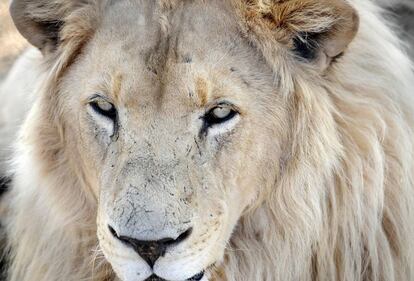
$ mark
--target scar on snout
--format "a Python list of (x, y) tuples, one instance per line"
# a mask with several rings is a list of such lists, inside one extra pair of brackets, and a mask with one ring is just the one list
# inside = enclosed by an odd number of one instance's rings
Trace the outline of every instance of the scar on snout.
[(208, 98), (208, 86), (207, 82), (203, 79), (201, 78), (197, 78), (196, 81), (196, 92), (198, 96), (200, 101), (200, 105), (204, 107), (207, 102)]
[(118, 73), (116, 73), (112, 78), (112, 93), (113, 95), (115, 100), (119, 100), (120, 95), (121, 93), (121, 89), (123, 77), (122, 74)]

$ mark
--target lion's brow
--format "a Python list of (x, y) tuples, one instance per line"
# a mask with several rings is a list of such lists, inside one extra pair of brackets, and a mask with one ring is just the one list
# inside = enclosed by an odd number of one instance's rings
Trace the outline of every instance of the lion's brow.
[(122, 83), (123, 77), (121, 73), (114, 73), (116, 74), (112, 75), (112, 91), (111, 91), (113, 96), (115, 100), (119, 100), (121, 93)]
[(196, 92), (200, 102), (200, 106), (205, 106), (208, 100), (208, 85), (206, 80), (200, 77), (196, 78)]

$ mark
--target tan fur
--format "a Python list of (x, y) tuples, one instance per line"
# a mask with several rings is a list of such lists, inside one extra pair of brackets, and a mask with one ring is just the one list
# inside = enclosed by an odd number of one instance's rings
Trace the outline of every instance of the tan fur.
[[(191, 237), (158, 260), (153, 272), (169, 280), (186, 279), (206, 269), (206, 280), (227, 281), (276, 280), (285, 281), (411, 281), (414, 277), (414, 166), (414, 104), (412, 98), (414, 79), (412, 66), (399, 41), (380, 15), (381, 10), (369, 0), (279, 1), (264, 0), (126, 1), (92, 1), (78, 5), (60, 0), (46, 6), (30, 6), (32, 18), (64, 17), (66, 23), (60, 33), (61, 40), (55, 49), (49, 41), (39, 46), (44, 55), (40, 86), (32, 90), (38, 95), (21, 130), (14, 162), (14, 184), (8, 199), (9, 214), (6, 227), (11, 249), (10, 281), (93, 280), (137, 280), (136, 274), (147, 270), (137, 254), (110, 235), (108, 225), (113, 224), (117, 231), (137, 236), (144, 230), (148, 238), (178, 234), (192, 225)], [(88, 98), (96, 92), (104, 94), (119, 108), (121, 128), (110, 137), (87, 110)], [(199, 133), (201, 117), (218, 99), (233, 102), (241, 114), (224, 129), (209, 132), (213, 137)], [(303, 60), (294, 53), (294, 39), (305, 33), (323, 32), (314, 60)], [(16, 71), (25, 76), (28, 67), (17, 67)], [(124, 214), (130, 208), (132, 212), (127, 223)]]
[(207, 102), (208, 98), (208, 93), (209, 91), (207, 83), (203, 78), (197, 78), (196, 81), (196, 91), (198, 95), (199, 101), (200, 106), (205, 106)]

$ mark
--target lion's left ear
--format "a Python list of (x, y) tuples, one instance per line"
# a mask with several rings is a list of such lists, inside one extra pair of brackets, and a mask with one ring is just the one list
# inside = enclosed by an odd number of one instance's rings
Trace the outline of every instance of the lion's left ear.
[[(10, 13), (17, 29), (31, 44), (41, 50), (43, 54), (49, 54), (55, 52), (62, 42), (70, 38), (79, 37), (78, 41), (83, 40), (88, 34), (92, 32), (94, 20), (92, 5), (93, 1), (85, 0), (11, 0)], [(68, 26), (70, 26), (64, 35), (63, 29)]]
[(343, 54), (356, 35), (359, 27), (359, 17), (355, 9), (345, 0), (287, 0), (283, 1), (273, 0), (242, 0), (245, 19), (246, 19), (250, 30), (256, 31), (256, 35), (260, 41), (270, 41), (274, 40), (287, 46), (297, 58), (302, 61), (314, 64), (321, 70), (325, 70), (335, 58)]

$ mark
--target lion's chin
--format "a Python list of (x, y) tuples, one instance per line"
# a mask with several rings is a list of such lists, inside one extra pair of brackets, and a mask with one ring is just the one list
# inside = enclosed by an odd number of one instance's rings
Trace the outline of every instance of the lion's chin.
[[(167, 279), (162, 278), (154, 274), (153, 274), (149, 277), (143, 280), (145, 281), (207, 281), (209, 280), (208, 275), (203, 271), (197, 274), (192, 277), (185, 280)], [(139, 281), (144, 279), (142, 278), (143, 274), (137, 274), (137, 278), (135, 278), (135, 281)], [(121, 277), (122, 281), (128, 281), (132, 279), (128, 278), (127, 280), (125, 280), (122, 278)], [(124, 276), (126, 275), (120, 274), (121, 276), (123, 275)], [(139, 277), (140, 275), (141, 277), (141, 278)]]
[(209, 272), (207, 268), (206, 270), (200, 269), (199, 273), (195, 274), (191, 277), (189, 277), (194, 271), (190, 269), (186, 270), (186, 267), (181, 268), (180, 276), (178, 276), (176, 272), (169, 272), (172, 274), (169, 274), (168, 270), (160, 271), (154, 270), (147, 266), (142, 266), (145, 264), (135, 261), (128, 262), (122, 261), (124, 262), (116, 262), (112, 264), (112, 266), (118, 277), (123, 281), (208, 281)]

